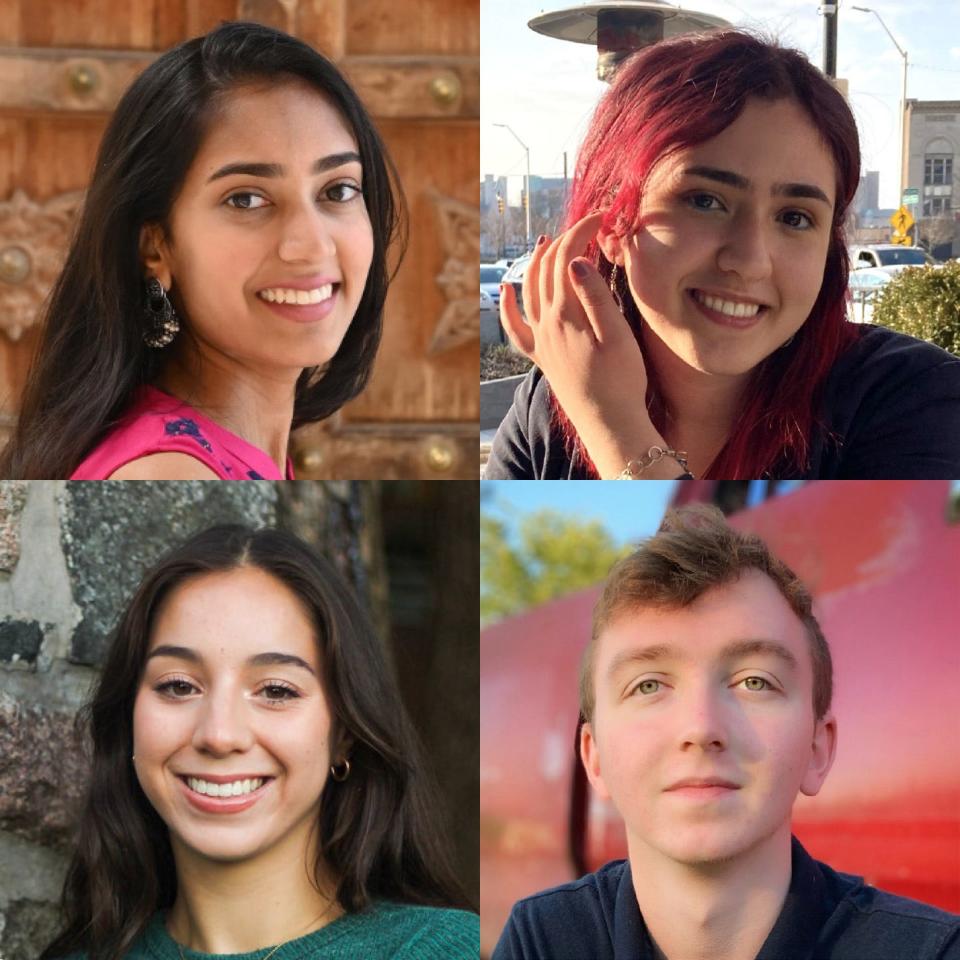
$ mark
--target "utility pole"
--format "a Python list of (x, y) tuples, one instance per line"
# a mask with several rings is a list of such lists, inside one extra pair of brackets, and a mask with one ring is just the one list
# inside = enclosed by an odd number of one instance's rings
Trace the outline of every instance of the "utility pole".
[(530, 209), (530, 152), (528, 147), (507, 124), (495, 123), (492, 126), (505, 128), (517, 141), (525, 151), (526, 159), (526, 173), (524, 189), (525, 200), (526, 224), (526, 240), (525, 247), (528, 252), (532, 250), (531, 218)]
[(824, 19), (823, 48), (823, 71), (826, 76), (832, 79), (836, 79), (837, 20), (837, 3), (823, 3), (818, 8)]
[(872, 9), (853, 5), (852, 9), (860, 12), (871, 13), (876, 17), (903, 59), (902, 84), (902, 92), (899, 116), (899, 170), (898, 203), (902, 203), (902, 192), (907, 187), (906, 140), (905, 118), (906, 114), (908, 54), (899, 45), (886, 25), (879, 13)]

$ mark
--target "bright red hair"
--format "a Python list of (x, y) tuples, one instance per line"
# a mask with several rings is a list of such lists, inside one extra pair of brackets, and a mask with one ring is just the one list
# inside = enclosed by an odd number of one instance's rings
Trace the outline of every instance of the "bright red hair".
[[(679, 36), (642, 49), (625, 61), (597, 108), (579, 154), (566, 217), (568, 228), (593, 211), (606, 210), (605, 226), (621, 237), (639, 231), (641, 200), (654, 164), (677, 151), (712, 139), (738, 118), (749, 97), (770, 101), (790, 99), (802, 106), (834, 157), (837, 189), (822, 288), (809, 316), (789, 345), (770, 355), (755, 367), (729, 438), (705, 476), (720, 479), (752, 479), (775, 471), (804, 472), (822, 387), (836, 359), (860, 334), (860, 329), (845, 319), (848, 266), (844, 221), (860, 180), (860, 149), (855, 120), (843, 96), (802, 53), (740, 31), (724, 30)], [(649, 382), (646, 400), (654, 426), (663, 434), (666, 413), (656, 370), (645, 350)], [(620, 270), (617, 282), (618, 299), (643, 351), (642, 318)], [(576, 440), (576, 430), (554, 399), (554, 416), (571, 451)], [(594, 242), (587, 252), (608, 282), (613, 267)]]

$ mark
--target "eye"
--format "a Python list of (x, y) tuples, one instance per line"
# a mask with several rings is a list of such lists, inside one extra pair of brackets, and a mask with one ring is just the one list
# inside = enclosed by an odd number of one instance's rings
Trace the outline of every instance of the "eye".
[(805, 226), (798, 224), (790, 223), (786, 224), (800, 231), (812, 230), (816, 225), (812, 217), (804, 212), (796, 210), (786, 211), (783, 215), (784, 218), (800, 218), (807, 223)]
[[(708, 193), (697, 193), (688, 195), (683, 199), (696, 210), (711, 211), (719, 208), (706, 205), (712, 203), (722, 204), (718, 198)], [(706, 200), (706, 204), (700, 202)]]
[(265, 697), (270, 702), (280, 702), (293, 699), (300, 698), (300, 694), (295, 689), (284, 684), (276, 683), (271, 683), (261, 688), (260, 692), (272, 691), (279, 692), (280, 696), (273, 696)]
[(345, 203), (350, 201), (361, 195), (362, 192), (360, 187), (354, 183), (344, 181), (333, 184), (324, 191), (325, 196), (332, 201), (339, 203)]
[(764, 678), (755, 676), (750, 676), (738, 682), (741, 684), (748, 684), (752, 681), (755, 681), (766, 686), (749, 686), (745, 688), (755, 692), (760, 692), (766, 690), (773, 690), (775, 689), (771, 683)]
[[(653, 679), (646, 679), (641, 681), (630, 691), (631, 695), (639, 692), (646, 696), (654, 694), (659, 690), (661, 683), (660, 681)], [(652, 689), (649, 685), (654, 685)]]
[[(260, 205), (254, 206), (249, 201), (253, 199), (262, 201), (266, 204), (266, 199), (254, 193), (246, 192), (238, 192), (225, 199), (224, 203), (230, 206), (234, 209), (242, 210), (263, 209)], [(236, 200), (236, 203), (231, 202)]]
[(195, 690), (194, 685), (185, 680), (179, 678), (164, 682), (154, 688), (156, 692), (162, 693), (172, 699), (184, 699), (186, 694), (176, 693), (172, 692), (176, 688), (189, 688), (189, 690)]

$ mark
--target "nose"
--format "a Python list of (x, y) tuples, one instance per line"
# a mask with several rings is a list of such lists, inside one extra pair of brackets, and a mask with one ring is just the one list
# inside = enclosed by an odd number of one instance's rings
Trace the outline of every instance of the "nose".
[(721, 703), (717, 692), (704, 686), (687, 689), (685, 696), (678, 699), (680, 743), (683, 750), (700, 749), (709, 752), (724, 751), (729, 745), (729, 735)]
[(302, 262), (317, 265), (336, 254), (336, 247), (328, 218), (316, 208), (315, 203), (302, 202), (290, 207), (280, 219), (280, 235), (278, 243), (278, 256), (282, 261), (291, 263)]
[(191, 745), (198, 751), (218, 756), (225, 756), (232, 752), (246, 752), (253, 745), (254, 737), (242, 698), (237, 692), (225, 688), (205, 696), (199, 706)]
[(717, 257), (717, 268), (725, 273), (735, 273), (745, 283), (752, 283), (769, 278), (772, 271), (772, 258), (770, 224), (757, 212), (746, 211), (743, 215), (730, 219), (729, 228)]

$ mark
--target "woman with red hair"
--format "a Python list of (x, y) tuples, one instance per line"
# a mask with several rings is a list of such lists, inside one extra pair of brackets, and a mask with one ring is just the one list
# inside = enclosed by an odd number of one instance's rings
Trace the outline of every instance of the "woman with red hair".
[(803, 54), (742, 32), (726, 30), (678, 37), (644, 48), (624, 63), (596, 111), (578, 159), (564, 234), (538, 240), (523, 282), (523, 318), (512, 287), (503, 288), (500, 317), (515, 346), (535, 362), (495, 438), (485, 475), (489, 479), (676, 478), (955, 478), (960, 475), (960, 359), (933, 345), (873, 325), (855, 325), (846, 319), (848, 269), (844, 220), (859, 183), (860, 155), (856, 122), (844, 98)]

